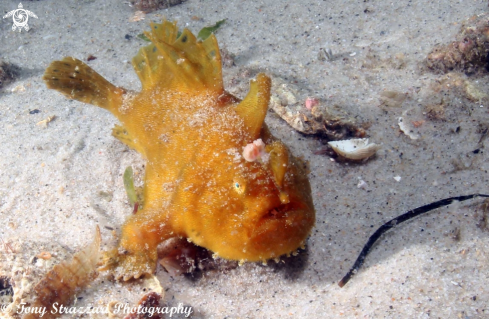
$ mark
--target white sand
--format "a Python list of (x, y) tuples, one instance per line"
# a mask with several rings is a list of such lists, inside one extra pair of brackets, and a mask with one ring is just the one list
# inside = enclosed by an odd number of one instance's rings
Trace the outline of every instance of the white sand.
[[(11, 274), (14, 263), (19, 273), (30, 271), (38, 276), (92, 240), (95, 225), (101, 225), (105, 249), (116, 242), (105, 226), (118, 229), (130, 212), (122, 180), (124, 169), (131, 164), (142, 174), (140, 156), (123, 145), (109, 134), (116, 119), (105, 110), (66, 99), (55, 91), (48, 90), (41, 79), (45, 68), (55, 59), (71, 56), (84, 60), (91, 54), (98, 58), (87, 63), (114, 84), (136, 90), (141, 87), (129, 61), (145, 43), (135, 36), (148, 28), (149, 21), (174, 20), (196, 32), (204, 26), (226, 18), (226, 22), (217, 34), (220, 45), (236, 55), (236, 66), (224, 69), (226, 86), (230, 88), (233, 77), (239, 82), (230, 89), (243, 97), (249, 77), (240, 75), (244, 69), (261, 70), (295, 83), (303, 90), (301, 98), (316, 96), (341, 107), (358, 120), (371, 124), (367, 132), (372, 142), (383, 144), (375, 158), (360, 164), (333, 163), (327, 156), (312, 154), (322, 145), (315, 139), (301, 136), (274, 114), (269, 114), (267, 122), (276, 136), (283, 138), (294, 153), (309, 161), (317, 222), (304, 252), (284, 266), (249, 264), (236, 269), (204, 272), (203, 277), (194, 281), (181, 277), (173, 278), (159, 268), (157, 275), (166, 292), (165, 301), (170, 305), (184, 304), (194, 307), (193, 318), (336, 318), (342, 315), (346, 318), (482, 318), (488, 311), (489, 233), (477, 227), (480, 199), (443, 209), (409, 223), (383, 238), (357, 275), (342, 290), (336, 284), (350, 267), (370, 234), (384, 222), (410, 209), (442, 198), (464, 194), (487, 192), (487, 154), (479, 142), (478, 123), (488, 121), (489, 104), (453, 102), (448, 121), (428, 121), (422, 114), (423, 99), (434, 97), (442, 101), (430, 87), (441, 76), (422, 71), (419, 66), (434, 45), (451, 41), (465, 19), (487, 11), (487, 1), (258, 1), (206, 1), (190, 0), (181, 5), (147, 14), (144, 21), (129, 22), (135, 11), (123, 1), (53, 1), (23, 1), (24, 8), (37, 13), (38, 19), (29, 18), (30, 32), (12, 32), (10, 19), (0, 20), (0, 57), (21, 67), (22, 73), (18, 80), (0, 90), (0, 118), (2, 154), (0, 158), (0, 237), (17, 249), (15, 254), (0, 246), (1, 274)], [(138, 281), (123, 285), (103, 278), (79, 295), (78, 306), (105, 305), (114, 300), (135, 304), (144, 293), (144, 285)], [(396, 120), (409, 108), (408, 121), (427, 120), (417, 131), (421, 138), (415, 141), (400, 133)], [(380, 93), (384, 90), (408, 92), (408, 98), (401, 108), (380, 107)], [(329, 47), (339, 57), (333, 61), (318, 61), (317, 56), (320, 47)], [(48, 262), (28, 263), (40, 251), (49, 251), (55, 256)], [(0, 15), (17, 8), (18, 1), (0, 1)], [(487, 93), (487, 79), (461, 76)], [(471, 166), (452, 173), (454, 159)], [(53, 115), (57, 118), (44, 128), (35, 124)], [(360, 178), (367, 183), (366, 189), (356, 188)], [(453, 240), (454, 229), (460, 230), (460, 240)], [(26, 91), (11, 91), (21, 85)], [(30, 276), (32, 284), (41, 277)], [(110, 199), (99, 192), (111, 193)], [(40, 113), (28, 114), (38, 108)]]

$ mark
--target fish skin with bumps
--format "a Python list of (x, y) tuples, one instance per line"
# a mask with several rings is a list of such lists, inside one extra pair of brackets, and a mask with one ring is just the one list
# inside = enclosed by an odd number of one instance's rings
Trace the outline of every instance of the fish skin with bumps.
[[(271, 79), (261, 72), (250, 83), (250, 91), (242, 101), (226, 92), (223, 87), (221, 61), (217, 40), (213, 34), (201, 42), (186, 28), (179, 36), (176, 24), (165, 20), (162, 24), (151, 23), (151, 32), (144, 32), (153, 43), (142, 48), (131, 62), (142, 83), (142, 92), (133, 92), (113, 85), (81, 61), (71, 57), (52, 63), (47, 69), (43, 78), (49, 88), (59, 91), (68, 98), (95, 105), (110, 111), (122, 123), (113, 128), (113, 135), (125, 144), (139, 152), (147, 161), (143, 192), (143, 207), (124, 222), (118, 248), (106, 252), (105, 269), (111, 270), (116, 278), (137, 278), (156, 269), (158, 244), (172, 237), (183, 237), (225, 259), (244, 261), (263, 261), (293, 252), (303, 246), (315, 222), (315, 214), (310, 185), (302, 163), (291, 154), (283, 143), (271, 135), (264, 122), (270, 97)], [(266, 160), (248, 161), (242, 157), (243, 147), (260, 138), (265, 144)]]

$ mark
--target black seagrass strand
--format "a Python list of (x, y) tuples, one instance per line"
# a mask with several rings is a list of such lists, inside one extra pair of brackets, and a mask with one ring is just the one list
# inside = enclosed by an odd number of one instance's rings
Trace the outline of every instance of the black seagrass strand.
[(465, 201), (477, 197), (489, 197), (489, 195), (481, 194), (474, 194), (470, 195), (447, 198), (413, 209), (387, 222), (377, 229), (373, 235), (368, 240), (355, 262), (353, 266), (338, 284), (342, 288), (358, 270), (362, 266), (365, 259), (368, 254), (377, 240), (385, 233), (397, 225), (401, 223), (416, 217), (424, 213), (426, 213), (443, 206), (449, 205), (456, 201)]

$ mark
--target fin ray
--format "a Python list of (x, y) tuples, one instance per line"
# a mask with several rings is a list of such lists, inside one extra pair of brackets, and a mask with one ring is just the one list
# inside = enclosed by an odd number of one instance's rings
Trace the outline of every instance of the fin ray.
[(199, 41), (187, 28), (179, 36), (176, 23), (171, 23), (165, 20), (162, 24), (151, 23), (151, 32), (144, 32), (153, 43), (141, 49), (133, 59), (133, 66), (143, 85), (143, 90), (147, 90), (157, 85), (164, 87), (185, 87), (195, 89), (209, 89), (220, 93), (224, 92), (222, 80), (221, 58), (216, 38), (213, 34), (204, 41)]

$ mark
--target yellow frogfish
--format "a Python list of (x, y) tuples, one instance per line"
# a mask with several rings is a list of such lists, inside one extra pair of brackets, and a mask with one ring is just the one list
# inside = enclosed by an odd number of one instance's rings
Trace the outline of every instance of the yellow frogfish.
[[(141, 154), (147, 160), (143, 191), (143, 206), (123, 224), (118, 248), (106, 253), (106, 268), (112, 271), (116, 278), (137, 278), (156, 269), (158, 245), (169, 238), (181, 237), (212, 251), (215, 255), (226, 259), (244, 261), (263, 261), (293, 252), (303, 245), (315, 222), (315, 214), (309, 182), (303, 168), (282, 142), (272, 136), (264, 122), (270, 97), (271, 79), (261, 72), (250, 83), (249, 93), (242, 101), (227, 92), (223, 86), (221, 60), (218, 44), (214, 34), (201, 42), (186, 28), (179, 34), (176, 24), (165, 20), (162, 24), (151, 23), (151, 32), (144, 32), (152, 43), (141, 49), (131, 62), (142, 84), (142, 91), (137, 93), (113, 85), (81, 61), (71, 57), (52, 62), (43, 76), (48, 88), (57, 90), (69, 98), (101, 107), (111, 112), (122, 123), (113, 127), (113, 136)], [(258, 145), (258, 156), (243, 156), (243, 150), (249, 145)]]

